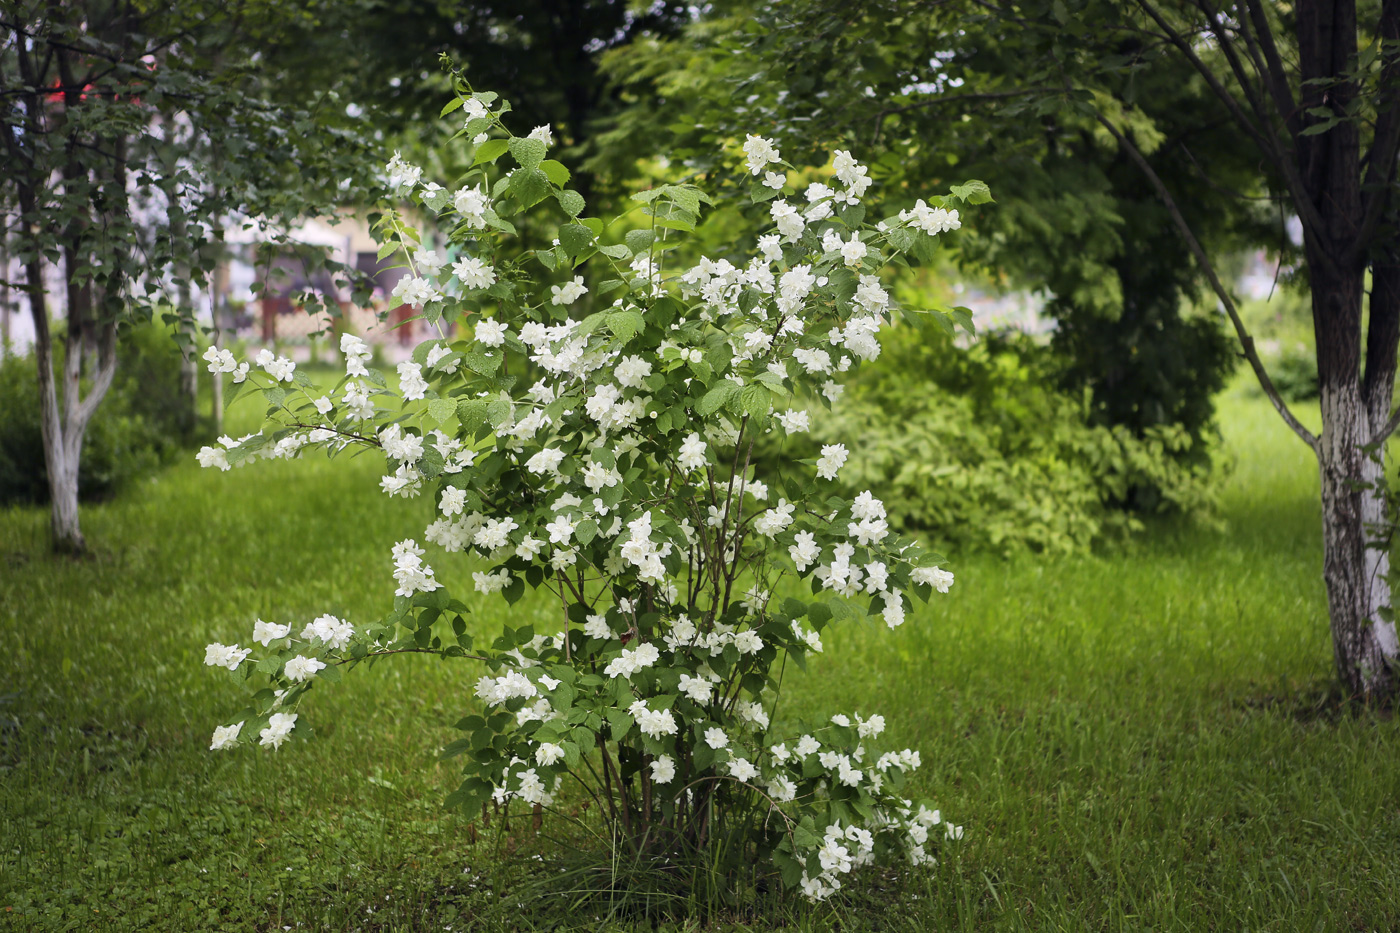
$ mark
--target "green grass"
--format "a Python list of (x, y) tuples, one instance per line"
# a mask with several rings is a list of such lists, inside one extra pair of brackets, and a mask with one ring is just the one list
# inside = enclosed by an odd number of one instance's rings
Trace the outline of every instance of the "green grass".
[[(1322, 585), (1316, 474), (1306, 453), (1261, 401), (1236, 393), (1222, 399), (1222, 420), (1234, 464), (1219, 529), (1176, 522), (1102, 554), (1052, 559), (963, 556), (954, 589), (893, 634), (877, 623), (828, 632), (825, 656), (788, 682), (783, 717), (856, 709), (887, 716), (890, 743), (922, 749), (918, 788), (967, 829), (963, 843), (926, 876), (877, 879), (866, 896), (817, 908), (789, 902), (735, 925), (746, 928), (1025, 930), (1394, 930), (1400, 918), (1400, 724), (1379, 715), (1339, 711), (1327, 700), (1332, 665)], [(370, 494), (379, 464), (366, 459), (263, 464), (220, 475), (185, 462), (83, 517), (96, 557), (74, 564), (45, 556), (45, 514), (35, 510), (0, 512), (0, 928), (27, 930), (327, 929), (331, 930), (600, 929), (592, 911), (574, 912), (564, 896), (527, 897), (561, 851), (519, 819), (505, 833), (499, 821), (472, 843), (465, 822), (439, 807), (453, 774), (433, 757), (471, 700), (475, 668), (408, 656), (358, 671), (301, 707), (317, 738), (269, 752), (208, 753), (211, 728), (240, 706), (240, 688), (201, 663), (206, 642), (246, 640), (253, 618), (302, 619), (328, 611), (363, 621), (382, 611), (391, 586), (388, 545), (422, 530), (428, 506)], [(513, 609), (488, 603), (471, 619), (478, 632), (532, 615), (551, 620), (550, 607), (528, 599)], [(444, 580), (467, 566), (434, 561)]]

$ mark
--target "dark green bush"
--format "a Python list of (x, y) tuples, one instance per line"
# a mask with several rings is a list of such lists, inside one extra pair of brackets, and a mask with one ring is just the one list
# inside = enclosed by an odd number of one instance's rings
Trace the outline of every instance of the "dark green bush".
[[(123, 483), (171, 459), (179, 450), (195, 441), (203, 430), (179, 390), (180, 353), (168, 333), (154, 324), (125, 328), (119, 337), (117, 374), (108, 393), (96, 411), (85, 433), (79, 476), (80, 498), (89, 501), (109, 497), (119, 490)], [(35, 357), (10, 355), (0, 358), (0, 504), (48, 502), (49, 495), (41, 434)]]
[(1094, 425), (1090, 403), (1061, 389), (1053, 353), (1020, 336), (987, 336), (965, 351), (955, 348), (949, 339), (904, 325), (887, 334), (881, 366), (863, 368), (832, 413), (813, 419), (814, 432), (785, 441), (795, 457), (817, 456), (820, 444), (844, 443), (854, 452), (838, 478), (847, 495), (866, 489), (880, 490), (895, 529), (927, 532), (937, 547), (1067, 551), (1083, 548), (1100, 539), (1142, 527), (1141, 514), (1175, 510), (1193, 512), (1209, 505), (1214, 493), (1209, 456), (1191, 457), (1191, 435), (1178, 425), (1148, 427), (1141, 438), (1122, 426)]
[(1285, 401), (1300, 402), (1318, 399), (1320, 390), (1315, 354), (1308, 347), (1290, 347), (1283, 350), (1275, 360), (1265, 360), (1266, 367), (1275, 386)]

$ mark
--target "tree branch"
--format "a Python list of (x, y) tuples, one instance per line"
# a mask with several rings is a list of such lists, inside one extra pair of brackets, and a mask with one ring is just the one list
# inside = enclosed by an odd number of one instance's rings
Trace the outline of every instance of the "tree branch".
[(1245, 0), (1248, 16), (1253, 25), (1257, 43), (1264, 58), (1269, 89), (1275, 101), (1275, 105), (1283, 116), (1288, 130), (1296, 136), (1302, 129), (1298, 114), (1298, 105), (1294, 96), (1265, 11), (1259, 0)]
[[(1354, 242), (1348, 252), (1349, 260), (1355, 261), (1364, 255), (1390, 202), (1390, 186), (1395, 174), (1395, 163), (1400, 147), (1400, 50), (1394, 47), (1400, 40), (1400, 0), (1384, 0), (1379, 29), (1379, 38), (1383, 60), (1378, 89), (1379, 104), (1377, 121), (1371, 147), (1366, 156), (1366, 167), (1362, 181), (1363, 217)], [(1391, 55), (1386, 56), (1386, 43), (1392, 44)]]
[[(1168, 39), (1193, 66), (1240, 125), (1275, 167), (1287, 184), (1300, 219), (1321, 243), (1329, 242), (1325, 226), (1316, 207), (1308, 196), (1294, 160), (1278, 150), (1278, 141), (1271, 133), (1266, 136), (1251, 120), (1215, 74), (1200, 58), (1187, 40), (1170, 26), (1163, 15), (1147, 0), (1135, 0), (1138, 4), (1166, 35)], [(1334, 259), (1324, 251), (1318, 251), (1329, 272), (1337, 272)]]
[(1161, 199), (1225, 309), (1233, 325), (1247, 359), (1265, 393), (1288, 427), (1316, 453), (1318, 448), (1317, 438), (1297, 420), (1274, 386), (1256, 352), (1253, 339), (1240, 318), (1233, 300), (1221, 282), (1211, 262), (1181, 213), (1170, 193), (1160, 178), (1140, 152), (1110, 120), (1098, 112), (1097, 119), (1115, 138), (1123, 149), (1145, 174)]

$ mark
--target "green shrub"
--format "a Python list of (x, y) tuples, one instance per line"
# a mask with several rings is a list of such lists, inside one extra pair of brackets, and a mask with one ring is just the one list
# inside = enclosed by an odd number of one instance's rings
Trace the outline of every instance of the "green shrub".
[(1285, 348), (1277, 358), (1265, 360), (1265, 365), (1275, 386), (1283, 398), (1289, 402), (1302, 402), (1317, 399), (1320, 393), (1316, 358), (1312, 351), (1304, 346)]
[(988, 335), (967, 350), (956, 350), (947, 338), (904, 326), (886, 339), (882, 365), (862, 370), (830, 417), (814, 421), (813, 433), (790, 452), (797, 457), (816, 456), (820, 445), (842, 440), (862, 453), (840, 475), (846, 494), (869, 488), (885, 488), (890, 523), (899, 530), (928, 532), (938, 548), (1067, 551), (1083, 548), (1100, 539), (1141, 527), (1141, 514), (1175, 510), (1193, 512), (1209, 506), (1214, 494), (1209, 456), (1191, 456), (1192, 437), (1178, 425), (1148, 427), (1140, 439), (1125, 427), (1093, 425), (1089, 403), (1058, 388), (1056, 361), (1050, 351), (1021, 336)]
[[(89, 501), (113, 496), (123, 483), (167, 461), (183, 447), (195, 441), (203, 429), (179, 390), (179, 351), (167, 332), (154, 324), (124, 329), (119, 339), (117, 376), (86, 429), (80, 464), (79, 484), (80, 498)], [(47, 502), (49, 497), (40, 423), (36, 360), (32, 355), (0, 358), (0, 504)], [(61, 368), (61, 346), (56, 354), (55, 369)]]

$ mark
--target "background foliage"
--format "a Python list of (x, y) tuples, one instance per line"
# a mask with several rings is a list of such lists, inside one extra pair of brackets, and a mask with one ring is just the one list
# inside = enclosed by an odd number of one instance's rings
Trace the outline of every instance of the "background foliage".
[[(80, 495), (88, 502), (108, 498), (134, 479), (171, 460), (179, 452), (207, 436), (208, 418), (198, 418), (180, 389), (180, 352), (166, 327), (148, 324), (122, 328), (118, 341), (119, 365), (111, 390), (86, 431), (79, 480)], [(49, 491), (43, 452), (34, 356), (0, 356), (0, 505), (16, 503), (41, 504), (48, 501)]]
[(984, 335), (968, 349), (957, 349), (944, 333), (904, 326), (893, 329), (876, 364), (856, 375), (841, 402), (815, 420), (811, 436), (786, 440), (786, 451), (797, 458), (814, 456), (822, 444), (843, 440), (862, 453), (838, 479), (849, 494), (867, 488), (884, 490), (893, 527), (927, 533), (937, 548), (958, 554), (974, 549), (1008, 553), (1016, 550), (1059, 551), (1079, 550), (1143, 527), (1142, 515), (1171, 511), (1209, 515), (1222, 481), (1205, 440), (1196, 441), (1177, 424), (1148, 427), (1141, 436), (1120, 425), (1103, 425), (1085, 396), (1059, 387), (1063, 360), (1050, 348), (1017, 334)]

